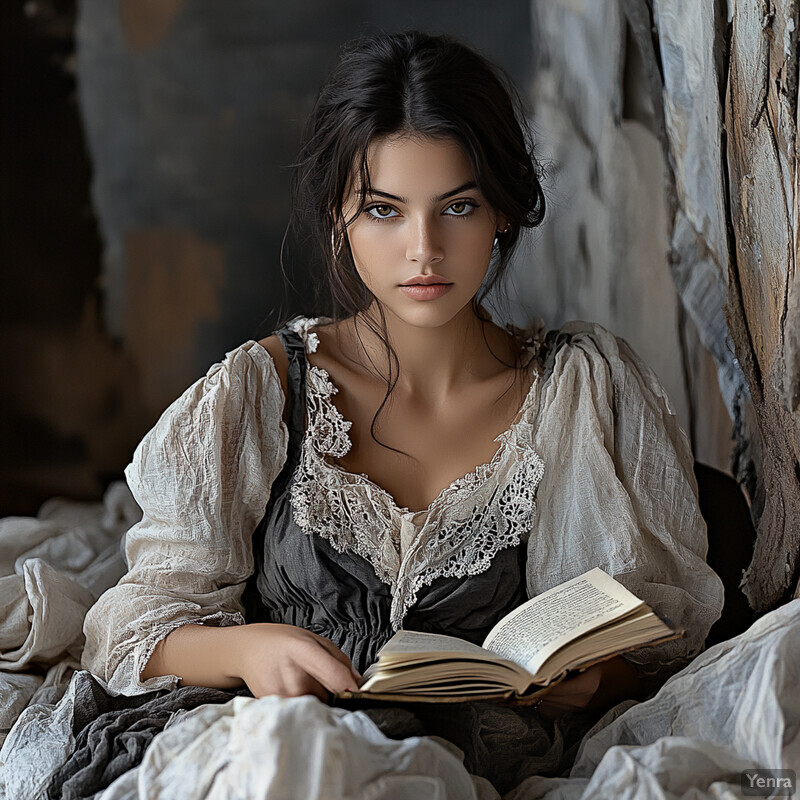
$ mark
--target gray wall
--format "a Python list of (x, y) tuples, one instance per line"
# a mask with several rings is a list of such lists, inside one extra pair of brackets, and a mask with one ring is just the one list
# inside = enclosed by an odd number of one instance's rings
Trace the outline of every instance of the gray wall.
[(290, 4), (249, 0), (141, 3), (82, 0), (77, 31), (80, 98), (94, 167), (93, 198), (105, 244), (105, 317), (110, 333), (120, 339), (138, 366), (144, 405), (152, 415), (223, 352), (249, 337), (266, 334), (277, 317), (287, 312), (308, 310), (310, 281), (302, 249), (285, 254), (287, 267), (296, 289), (284, 307), (284, 283), (280, 265), (281, 244), (289, 214), (289, 166), (297, 150), (301, 126), (340, 43), (364, 32), (418, 27), (455, 34), (475, 44), (525, 84), (530, 62), (529, 10), (527, 2), (505, 2), (501, 13), (484, 2), (326, 3), (301, 0)]
[(366, 32), (414, 27), (454, 34), (478, 46), (507, 69), (524, 90), (530, 71), (530, 15), (527, 0), (506, 0), (500, 7), (476, 0), (390, 3), (250, 0), (41, 0), (2, 4), (3, 126), (0, 170), (4, 203), (0, 229), (3, 314), (0, 350), (9, 379), (0, 394), (0, 514), (31, 513), (50, 495), (97, 498), (108, 481), (119, 476), (137, 442), (167, 404), (229, 349), (250, 337), (267, 335), (277, 316), (308, 310), (309, 281), (303, 252), (296, 248), (286, 259), (296, 289), (285, 304), (279, 255), (289, 212), (289, 177), (302, 123), (340, 43)]

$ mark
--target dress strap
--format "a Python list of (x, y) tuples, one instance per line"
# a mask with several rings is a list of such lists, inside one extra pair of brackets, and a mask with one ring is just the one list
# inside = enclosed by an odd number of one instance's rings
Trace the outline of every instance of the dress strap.
[(563, 346), (570, 343), (572, 339), (572, 335), (558, 330), (549, 330), (546, 335), (545, 340), (539, 355), (542, 363), (542, 372), (540, 378), (540, 384), (542, 387), (549, 381), (553, 374), (557, 355)]
[(276, 331), (274, 335), (278, 337), (288, 357), (289, 365), (287, 384), (287, 401), (289, 412), (289, 419), (290, 447), (293, 451), (305, 433), (306, 421), (306, 366), (305, 345), (301, 335), (290, 328), (291, 323)]
[(254, 562), (254, 572), (247, 580), (242, 598), (247, 622), (272, 621), (262, 599), (261, 587), (263, 583), (266, 560), (267, 540), (270, 535), (270, 526), (273, 522), (272, 515), (275, 510), (288, 507), (284, 500), (288, 495), (288, 489), (293, 475), (301, 456), (302, 444), (306, 426), (306, 363), (304, 338), (293, 329), (291, 321), (273, 333), (280, 341), (287, 355), (289, 364), (287, 380), (287, 391), (285, 400), (288, 410), (288, 429), (287, 458), (280, 472), (273, 482), (264, 516), (254, 530), (252, 538), (252, 547)]

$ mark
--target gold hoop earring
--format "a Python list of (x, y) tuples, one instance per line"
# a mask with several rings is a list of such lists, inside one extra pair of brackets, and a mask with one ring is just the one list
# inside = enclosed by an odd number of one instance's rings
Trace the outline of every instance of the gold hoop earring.
[(509, 223), (503, 230), (497, 229), (496, 234), (493, 241), (493, 248), (498, 246), (499, 242), (499, 237), (508, 233), (511, 229), (511, 225)]

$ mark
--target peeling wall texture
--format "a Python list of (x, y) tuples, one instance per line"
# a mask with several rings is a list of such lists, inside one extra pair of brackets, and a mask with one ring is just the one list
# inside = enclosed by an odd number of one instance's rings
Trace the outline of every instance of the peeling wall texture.
[(527, 307), (536, 311), (552, 325), (574, 318), (596, 320), (629, 341), (662, 380), (685, 428), (689, 431), (697, 459), (722, 469), (730, 469), (732, 425), (721, 395), (712, 356), (700, 340), (699, 331), (676, 293), (670, 255), (673, 214), (659, 71), (650, 34), (649, 12), (644, 2), (631, 4), (638, 14), (629, 14), (618, 0), (599, 0), (583, 3), (567, 0), (534, 2), (533, 29), (536, 59), (532, 91), (533, 121), (550, 204), (549, 217), (517, 271), (516, 278)]
[[(565, 193), (563, 214), (556, 212), (542, 243), (541, 258), (556, 266), (556, 285), (535, 288), (559, 314), (589, 313), (635, 341), (637, 332), (648, 328), (657, 335), (641, 351), (656, 367), (673, 347), (681, 352), (684, 380), (675, 405), (688, 407), (694, 450), (700, 458), (721, 467), (724, 459), (749, 496), (758, 537), (754, 558), (742, 585), (754, 607), (763, 610), (797, 592), (800, 530), (800, 353), (800, 290), (796, 273), (798, 192), (796, 138), (798, 111), (798, 8), (793, 0), (731, 0), (727, 3), (690, 0), (533, 0), (535, 40), (538, 54), (533, 91), (534, 117), (551, 141), (552, 174)], [(663, 280), (670, 273), (675, 290), (672, 297)], [(726, 444), (732, 423), (733, 449)], [(661, 374), (671, 391), (669, 374)]]
[(309, 310), (312, 280), (300, 242), (284, 250), (286, 271), (294, 287), (287, 299), (280, 259), (290, 213), (289, 180), (303, 122), (341, 43), (368, 31), (416, 26), (446, 31), (476, 43), (523, 82), (530, 69), (529, 5), (526, 0), (509, 1), (500, 16), (479, 0), (433, 3), (373, 4), (357, 0), (337, 3), (303, 0), (290, 4), (252, 0), (193, 0), (80, 0), (76, 33), (80, 102), (94, 168), (92, 196), (104, 242), (105, 323), (113, 339), (120, 341), (139, 372), (142, 404), (151, 419), (227, 350), (249, 338), (266, 335), (279, 318)]
[(341, 43), (366, 32), (420, 27), (454, 34), (476, 44), (524, 84), (530, 71), (529, 0), (506, 0), (501, 13), (482, 0), (408, 0), (401, 4), (316, 0), (225, 0), (21, 0), (0, 4), (3, 123), (0, 127), (0, 299), (2, 303), (0, 352), (8, 379), (0, 394), (0, 514), (34, 514), (43, 500), (57, 493), (79, 499), (97, 499), (108, 482), (119, 477), (136, 444), (168, 404), (226, 352), (246, 339), (267, 335), (280, 317), (308, 310), (312, 284), (301, 242), (284, 252), (291, 284), (286, 298), (280, 256), (289, 213), (289, 180), (303, 122)]

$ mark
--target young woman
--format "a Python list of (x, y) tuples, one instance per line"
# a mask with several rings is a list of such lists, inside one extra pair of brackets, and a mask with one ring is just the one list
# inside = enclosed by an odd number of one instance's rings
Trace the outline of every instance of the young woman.
[(688, 632), (685, 639), (611, 660), (558, 685), (538, 709), (518, 712), (483, 703), (401, 715), (375, 709), (371, 717), (392, 736), (435, 732), (459, 744), (469, 769), (507, 787), (531, 772), (564, 770), (572, 747), (605, 707), (641, 691), (641, 681), (673, 670), (698, 650), (721, 607), (721, 584), (704, 562), (705, 532), (696, 501), (691, 455), (662, 388), (626, 345), (596, 325), (574, 324), (541, 339), (492, 321), (483, 304), (488, 291), (498, 292), (520, 233), (543, 221), (545, 202), (524, 124), (505, 80), (479, 54), (446, 38), (407, 33), (363, 39), (347, 47), (312, 111), (296, 176), (296, 214), (314, 232), (333, 309), (328, 319), (297, 319), (267, 339), (238, 347), (170, 407), (136, 452), (126, 477), (146, 516), (127, 536), (128, 574), (89, 611), (83, 663), (117, 693), (134, 694), (176, 686), (247, 687), (255, 697), (317, 695), (355, 688), (380, 647), (400, 627), (453, 634), (479, 643), (498, 619), (530, 596), (599, 565)]

